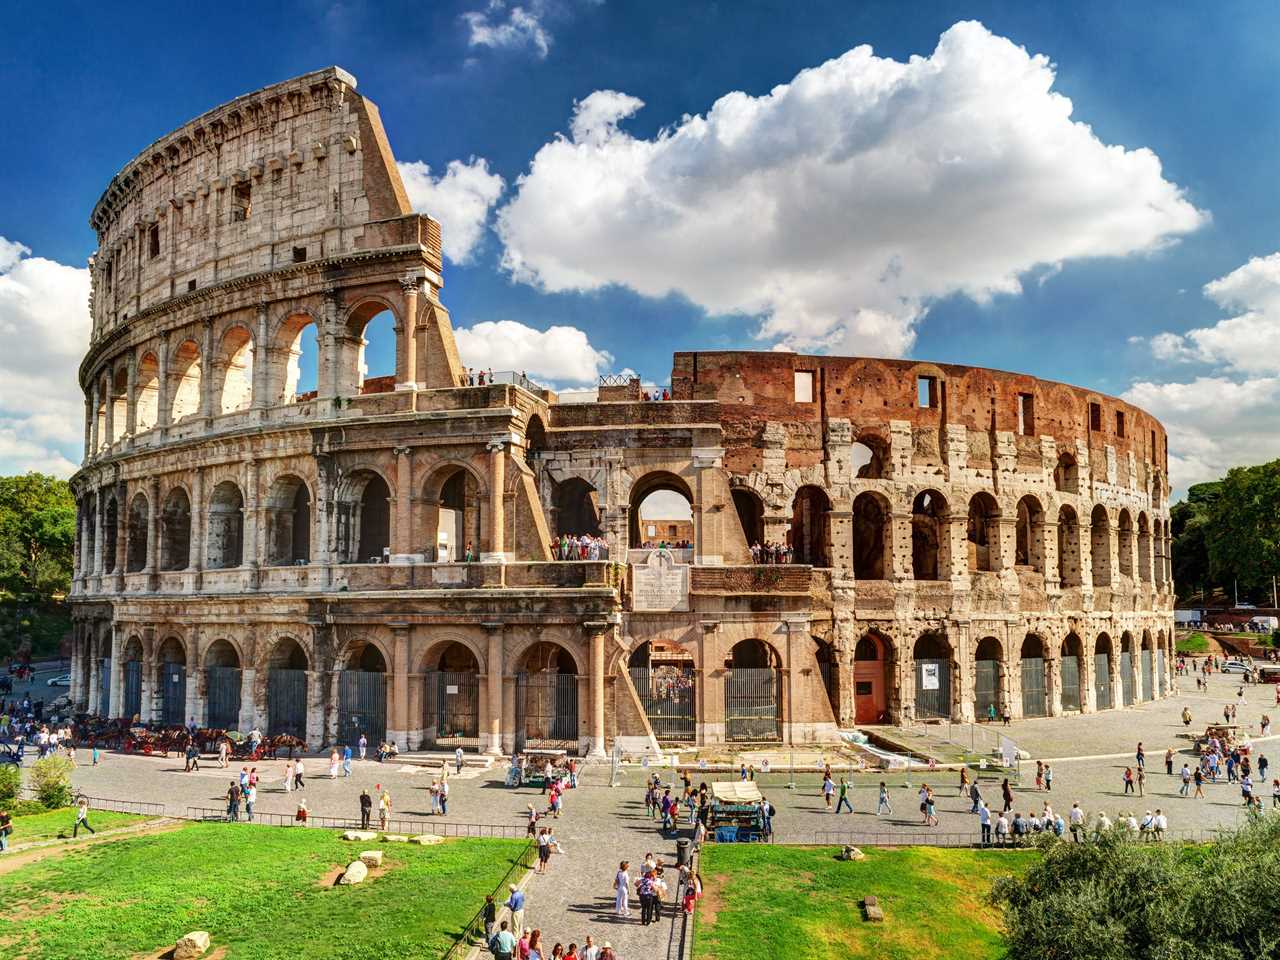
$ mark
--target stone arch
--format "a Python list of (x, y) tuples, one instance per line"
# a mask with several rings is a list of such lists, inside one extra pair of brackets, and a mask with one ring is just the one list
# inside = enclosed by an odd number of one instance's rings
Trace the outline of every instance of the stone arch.
[(1035, 633), (1028, 632), (1025, 636), (1019, 651), (1020, 666), (1022, 685), (1022, 713), (1024, 717), (1048, 716), (1047, 652), (1048, 648), (1044, 638)]
[[(638, 547), (649, 540), (655, 543), (673, 538), (668, 537), (665, 530), (659, 530), (655, 523), (652, 536), (648, 536), (648, 528), (642, 524), (641, 510), (645, 502), (652, 494), (664, 491), (673, 492), (683, 498), (689, 506), (690, 516), (692, 508), (693, 498), (690, 488), (684, 479), (668, 471), (653, 471), (642, 476), (632, 484), (629, 496), (629, 541), (631, 546)], [(678, 536), (673, 539), (684, 539)]]
[(912, 567), (914, 580), (941, 580), (946, 572), (947, 549), (946, 528), (948, 509), (946, 498), (936, 490), (928, 489), (921, 492), (914, 498), (912, 508)]
[(305, 645), (293, 635), (278, 635), (263, 654), (264, 668), (259, 671), (256, 683), (258, 702), (265, 707), (268, 735), (287, 734), (306, 740), (312, 665)]
[(1152, 579), (1152, 538), (1150, 522), (1146, 511), (1141, 511), (1138, 516), (1137, 533), (1138, 563), (1138, 578), (1143, 582), (1150, 583)]
[(113, 444), (124, 438), (127, 432), (128, 396), (128, 371), (126, 366), (121, 364), (115, 370), (110, 382), (110, 401), (112, 405), (112, 428), (110, 442)]
[(228, 414), (248, 409), (253, 401), (254, 365), (256, 357), (253, 335), (247, 327), (239, 324), (233, 324), (224, 331), (214, 358), (214, 383), (219, 414)]
[(159, 362), (154, 352), (146, 351), (139, 360), (135, 388), (134, 414), (135, 428), (138, 433), (146, 432), (157, 426), (159, 414)]
[(891, 505), (884, 495), (875, 491), (864, 491), (854, 499), (851, 509), (852, 551), (854, 574), (856, 580), (890, 580), (891, 559), (893, 555)]
[(1118, 565), (1120, 575), (1131, 578), (1134, 576), (1133, 561), (1135, 543), (1132, 517), (1128, 509), (1121, 509), (1118, 518)]
[(912, 654), (915, 683), (915, 713), (917, 717), (946, 719), (951, 716), (954, 702), (953, 679), (955, 673), (953, 660), (955, 651), (944, 633), (939, 631), (926, 631), (919, 636), (913, 647)]
[(266, 496), (264, 508), (266, 551), (266, 564), (275, 566), (309, 563), (311, 554), (312, 498), (308, 484), (297, 475), (285, 473), (278, 476), (273, 480)]
[(1005, 706), (1007, 681), (1003, 643), (997, 638), (989, 635), (980, 640), (975, 649), (975, 714), (977, 718), (992, 721), (1001, 716)]
[[(356, 302), (347, 312), (342, 324), (345, 332), (338, 373), (341, 395), (346, 396), (389, 392), (395, 389), (395, 360), (403, 348), (398, 342), (403, 336), (403, 328), (397, 307), (379, 296), (367, 296)], [(391, 370), (384, 370), (387, 352), (391, 357)], [(383, 355), (383, 359), (371, 362), (370, 353)]]
[(127, 524), (126, 572), (139, 572), (146, 568), (148, 557), (148, 531), (150, 507), (149, 501), (144, 493), (137, 492), (130, 501)]
[(1080, 541), (1080, 524), (1075, 509), (1069, 505), (1064, 505), (1059, 508), (1057, 536), (1058, 548), (1057, 554), (1059, 583), (1064, 587), (1079, 587), (1082, 583), (1082, 565)]
[(516, 656), (517, 673), (544, 673), (548, 672), (579, 675), (584, 675), (579, 663), (578, 654), (567, 645), (554, 640), (536, 639), (526, 644)]
[(879, 631), (871, 630), (861, 636), (854, 648), (853, 676), (854, 684), (853, 698), (855, 723), (887, 723), (890, 715), (890, 699), (893, 688), (892, 680), (895, 660), (894, 648), (890, 639)]
[(755, 490), (747, 486), (736, 485), (731, 488), (731, 494), (736, 513), (743, 532), (746, 544), (750, 547), (763, 544), (764, 540), (764, 502)]
[(1028, 567), (1041, 574), (1045, 573), (1045, 536), (1044, 510), (1038, 498), (1028, 493), (1018, 501), (1016, 512), (1015, 551), (1015, 565)]
[(599, 494), (595, 487), (583, 477), (567, 477), (556, 484), (553, 495), (556, 523), (555, 530), (557, 534), (572, 536), (601, 536)]
[(153, 683), (153, 713), (160, 722), (167, 726), (180, 726), (186, 723), (186, 696), (189, 679), (186, 674), (186, 643), (178, 636), (170, 634), (159, 644), (155, 656)]
[(770, 642), (757, 638), (749, 638), (737, 642), (731, 648), (725, 662), (726, 669), (781, 669), (782, 659), (778, 650)]
[[(102, 562), (103, 571), (108, 574), (116, 572), (118, 539), (120, 535), (120, 506), (115, 494), (108, 492), (103, 499), (103, 529)], [(91, 537), (94, 531), (91, 527)]]
[(1000, 558), (999, 507), (993, 496), (985, 491), (979, 491), (970, 498), (966, 531), (968, 566), (969, 572), (987, 572), (997, 570)]
[(184, 339), (174, 348), (170, 365), (171, 387), (171, 403), (170, 420), (174, 423), (201, 413), (202, 375), (202, 360), (200, 348), (194, 339)]
[(166, 494), (160, 517), (160, 568), (165, 571), (185, 570), (190, 565), (191, 540), (191, 503), (186, 489), (181, 485), (176, 485)]
[(144, 660), (146, 659), (146, 650), (142, 639), (136, 634), (132, 634), (126, 642), (122, 650), (120, 667), (122, 701), (119, 705), (111, 704), (118, 716), (141, 719)]
[(211, 569), (229, 569), (241, 566), (244, 561), (243, 551), (244, 529), (244, 497), (238, 484), (231, 480), (223, 480), (213, 488), (209, 500), (206, 541), (206, 568)]
[(314, 399), (317, 395), (319, 382), (320, 326), (318, 321), (307, 309), (291, 310), (277, 324), (273, 339), (274, 356), (269, 369), (268, 381), (271, 401), (275, 404), (291, 404)]
[(337, 553), (340, 563), (351, 563), (379, 561), (390, 547), (391, 508), (392, 492), (388, 483), (381, 473), (370, 468), (358, 468), (347, 473), (338, 486), (336, 497), (337, 533)]
[(1070, 453), (1064, 451), (1059, 454), (1054, 471), (1054, 482), (1055, 490), (1062, 493), (1079, 494), (1079, 469), (1076, 457)]
[(238, 645), (232, 637), (219, 637), (211, 642), (205, 650), (203, 661), (203, 667), (228, 667), (241, 668), (244, 661)]
[(1106, 507), (1098, 503), (1092, 510), (1090, 529), (1093, 583), (1094, 587), (1110, 586), (1112, 581), (1110, 554), (1111, 537), (1110, 518)]
[(536, 413), (532, 413), (527, 419), (524, 429), (524, 444), (526, 463), (533, 468), (538, 462), (547, 445), (546, 429), (542, 417)]
[(98, 378), (96, 395), (97, 401), (94, 413), (94, 423), (96, 427), (96, 436), (97, 440), (96, 453), (104, 450), (109, 446), (110, 442), (106, 427), (106, 413), (109, 401), (109, 382), (107, 376), (104, 374)]
[(870, 431), (862, 431), (856, 435), (853, 445), (852, 461), (850, 465), (856, 479), (867, 480), (883, 479), (887, 471), (886, 465), (890, 462), (889, 455), (890, 446), (886, 439), (877, 433)]
[(1082, 640), (1073, 629), (1063, 638), (1059, 651), (1060, 702), (1063, 710), (1081, 711), (1087, 699), (1086, 693), (1089, 681), (1085, 671), (1086, 662)]
[(469, 547), (474, 560), (487, 549), (488, 539), (483, 526), (486, 513), (486, 486), (477, 472), (467, 463), (447, 461), (438, 465), (427, 477), (423, 484), (424, 518), (425, 529), (423, 535), (428, 547), (428, 553), (438, 562), (459, 561), (464, 559)]
[(806, 483), (797, 490), (792, 503), (792, 517), (789, 535), (793, 562), (826, 568), (831, 566), (830, 520), (831, 506), (830, 498), (821, 486)]

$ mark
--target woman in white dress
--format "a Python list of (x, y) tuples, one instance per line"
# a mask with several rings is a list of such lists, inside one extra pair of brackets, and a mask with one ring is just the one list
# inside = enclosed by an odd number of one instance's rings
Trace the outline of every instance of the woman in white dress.
[(289, 760), (286, 764), (284, 771), (284, 789), (286, 793), (292, 792), (293, 788), (294, 770), (293, 760)]
[(331, 779), (336, 779), (340, 760), (338, 752), (335, 746), (330, 755), (329, 774)]
[(617, 916), (629, 918), (629, 894), (630, 880), (628, 871), (629, 861), (623, 860), (620, 865), (615, 877), (614, 886), (616, 892), (615, 911)]

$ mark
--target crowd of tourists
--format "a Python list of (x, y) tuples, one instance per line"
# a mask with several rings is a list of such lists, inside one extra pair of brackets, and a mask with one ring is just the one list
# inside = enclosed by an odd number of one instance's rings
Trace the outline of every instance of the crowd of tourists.
[(577, 536), (562, 534), (558, 539), (553, 541), (550, 545), (553, 558), (558, 561), (593, 561), (609, 559), (609, 547), (604, 537), (585, 534)]
[(792, 547), (788, 544), (767, 541), (763, 544), (757, 541), (752, 543), (750, 550), (753, 564), (758, 565), (768, 565), (789, 564), (793, 562), (794, 554)]

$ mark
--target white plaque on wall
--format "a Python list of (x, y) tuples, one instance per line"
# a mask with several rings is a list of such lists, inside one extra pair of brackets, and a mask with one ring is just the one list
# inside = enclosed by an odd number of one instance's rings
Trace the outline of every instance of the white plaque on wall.
[(632, 565), (633, 609), (637, 611), (647, 611), (664, 612), (689, 610), (689, 566), (685, 564), (676, 564), (670, 550), (660, 549), (651, 552), (645, 563)]

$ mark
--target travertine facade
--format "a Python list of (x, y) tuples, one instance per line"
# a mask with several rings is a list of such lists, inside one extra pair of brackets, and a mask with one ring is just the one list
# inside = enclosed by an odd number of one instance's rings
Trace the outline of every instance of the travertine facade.
[[(79, 374), (86, 399), (85, 463), (72, 482), (80, 505), (72, 695), (87, 711), (303, 734), (314, 745), (365, 733), (411, 747), (461, 744), (495, 751), (548, 742), (598, 754), (609, 744), (832, 739), (838, 726), (921, 717), (1090, 711), (1166, 693), (1172, 678), (1165, 431), (1142, 410), (1084, 390), (996, 371), (909, 362), (740, 352), (676, 354), (669, 402), (643, 402), (638, 385), (602, 387), (598, 402), (570, 405), (518, 377), (482, 387), (466, 385), (443, 304), (439, 224), (411, 212), (376, 108), (334, 67), (271, 87), (219, 107), (154, 143), (115, 177), (94, 210), (93, 337)], [(693, 548), (657, 557), (640, 548), (639, 504), (654, 490), (675, 490), (691, 503)], [(395, 317), (395, 376), (365, 378), (365, 326), (386, 311)], [(548, 544), (561, 533), (605, 535), (611, 560), (553, 561)], [(750, 545), (789, 542), (794, 564), (753, 566)], [(318, 351), (316, 390), (299, 393), (299, 361), (309, 336)]]

